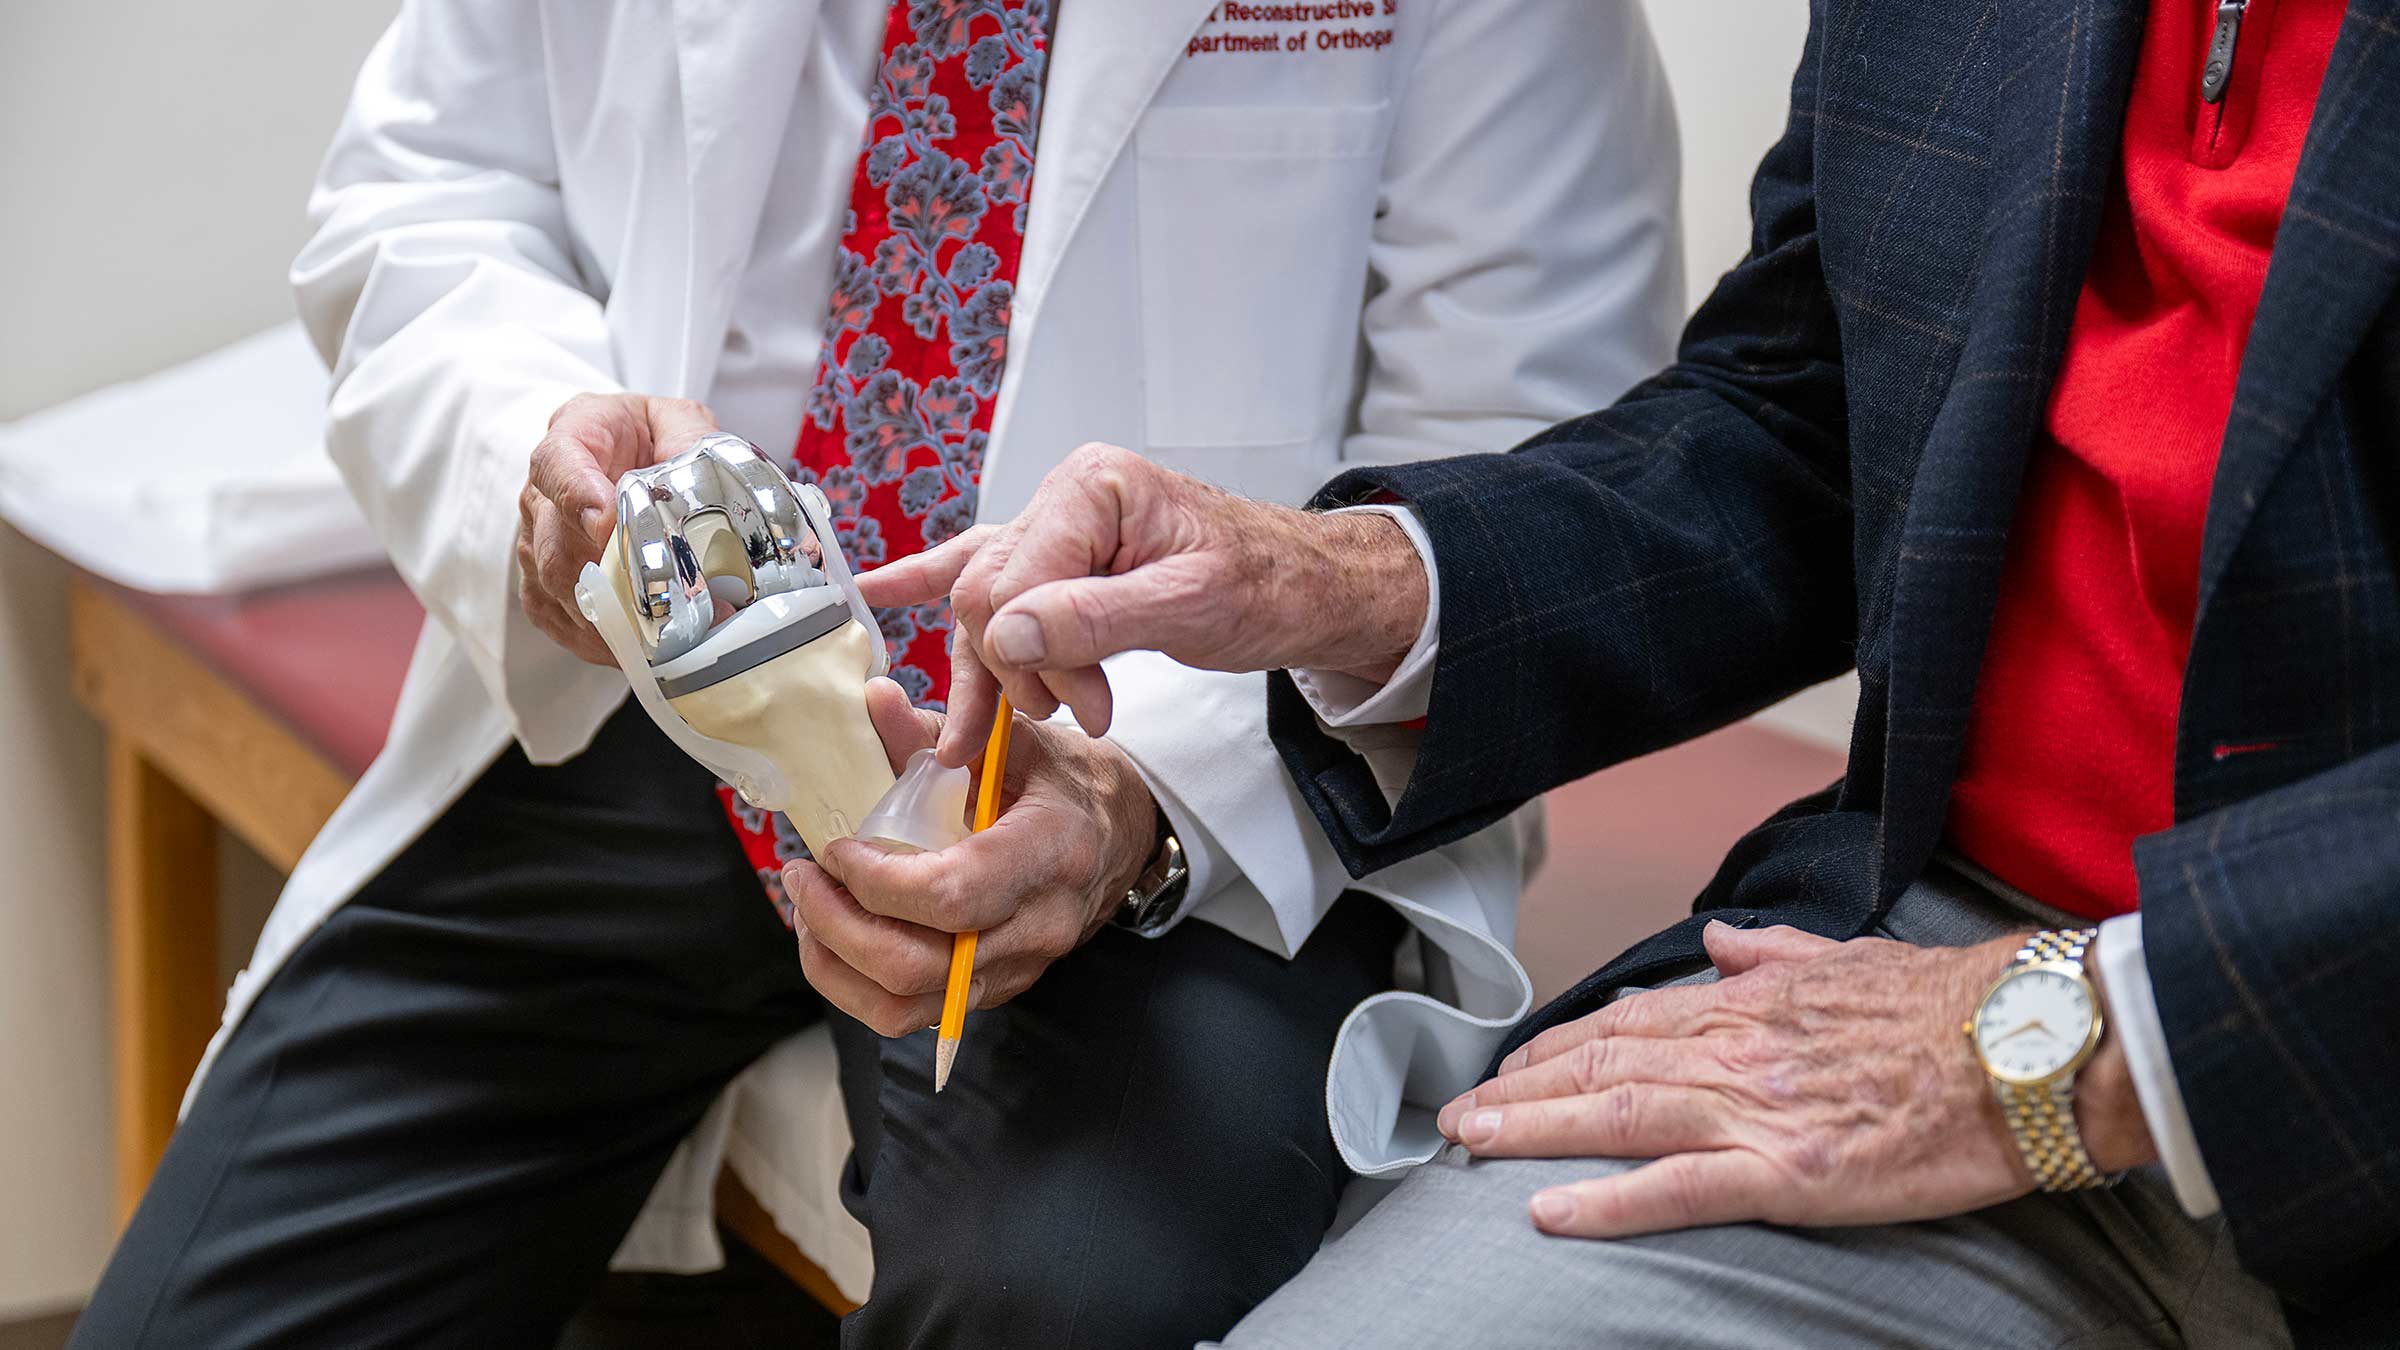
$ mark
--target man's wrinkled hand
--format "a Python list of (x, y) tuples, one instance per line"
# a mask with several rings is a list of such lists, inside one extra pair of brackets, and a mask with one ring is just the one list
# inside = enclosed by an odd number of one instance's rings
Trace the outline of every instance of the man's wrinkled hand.
[[(820, 861), (794, 861), (783, 872), (804, 970), (815, 989), (883, 1036), (902, 1036), (938, 1021), (956, 931), (981, 930), (970, 1008), (994, 1007), (1024, 992), (1050, 964), (1092, 938), (1143, 871), (1156, 845), (1156, 805), (1147, 787), (1121, 748), (1065, 728), (1020, 719), (1011, 736), (999, 815), (989, 828), (939, 852), (907, 854), (852, 838), (835, 841)], [(898, 685), (880, 678), (869, 684), (869, 708), (896, 772), (916, 750), (932, 744), (942, 725), (942, 715), (911, 709)]]
[(543, 633), (585, 661), (610, 667), (615, 664), (602, 639), (578, 609), (573, 593), (583, 565), (598, 559), (616, 523), (616, 481), (623, 473), (671, 458), (717, 427), (712, 413), (697, 402), (640, 395), (586, 393), (569, 400), (552, 415), (546, 434), (531, 453), (527, 482), (519, 495), (520, 523), (517, 550), (521, 604), (527, 616)]
[(1398, 525), (1381, 516), (1321, 515), (1235, 496), (1114, 446), (1082, 446), (1046, 476), (1027, 508), (1007, 525), (977, 528), (935, 549), (861, 576), (868, 603), (895, 607), (949, 595), (957, 624), (949, 702), (952, 719), (939, 744), (941, 761), (955, 766), (971, 758), (989, 731), (999, 692), (1034, 717), (1045, 717), (1064, 704), (1092, 736), (1107, 730), (1113, 703), (1099, 660), (1125, 650), (1154, 650), (1204, 670), (1249, 671), (1306, 666), (1387, 678), (1416, 638), (1429, 598), (1424, 566)]
[[(1965, 1212), (2025, 1194), (2032, 1185), (1961, 1026), (2021, 942), (2014, 936), (1968, 948), (1924, 948), (1873, 938), (1836, 942), (1784, 927), (1747, 931), (1711, 923), (1704, 938), (1721, 980), (1636, 993), (1537, 1037), (1502, 1063), (1500, 1074), (1442, 1108), (1439, 1128), (1480, 1157), (1643, 1157), (1656, 1160), (1615, 1175), (1544, 1190), (1531, 1199), (1534, 1223), (1552, 1233), (1603, 1238), (1748, 1220), (1797, 1225), (1848, 1225), (1932, 1219)], [(2111, 1170), (2149, 1159), (2149, 1143), (2119, 1050), (2106, 1043), (2079, 1078), (2079, 1118), (2095, 1162)]]

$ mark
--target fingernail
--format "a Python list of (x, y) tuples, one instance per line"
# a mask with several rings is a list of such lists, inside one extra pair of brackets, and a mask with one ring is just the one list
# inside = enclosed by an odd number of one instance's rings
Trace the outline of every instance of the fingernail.
[(1480, 1146), (1493, 1140), (1500, 1130), (1502, 1114), (1498, 1109), (1485, 1109), (1472, 1112), (1461, 1123), (1461, 1140), (1471, 1146)]
[(1454, 1141), (1458, 1139), (1457, 1125), (1461, 1117), (1474, 1106), (1474, 1094), (1470, 1092), (1452, 1101), (1441, 1109), (1437, 1115), (1437, 1127), (1444, 1137)]
[(797, 937), (805, 937), (808, 930), (794, 899), (799, 889), (793, 879), (793, 868), (786, 867), (782, 876), (785, 896), (778, 904), (778, 908), (788, 926)]
[(1560, 1191), (1546, 1191), (1537, 1194), (1531, 1201), (1531, 1209), (1537, 1223), (1546, 1228), (1554, 1228), (1564, 1225), (1572, 1219), (1575, 1208), (1575, 1202), (1571, 1195)]
[(1508, 1055), (1500, 1062), (1499, 1071), (1503, 1073), (1513, 1072), (1524, 1067), (1529, 1060), (1529, 1047), (1521, 1047)]
[(1712, 933), (1720, 931), (1732, 932), (1731, 925), (1725, 923), (1721, 920), (1711, 918), (1704, 926), (1704, 933)]
[(587, 506), (581, 513), (582, 526), (586, 533), (597, 541), (605, 543), (611, 527), (607, 512), (599, 506)]
[(986, 988), (985, 980), (978, 978), (971, 982), (968, 993), (967, 1006), (971, 1009), (980, 1008)]
[(1005, 614), (994, 618), (986, 628), (985, 637), (1001, 660), (1015, 666), (1029, 666), (1039, 663), (1046, 654), (1046, 644), (1040, 622), (1028, 614)]

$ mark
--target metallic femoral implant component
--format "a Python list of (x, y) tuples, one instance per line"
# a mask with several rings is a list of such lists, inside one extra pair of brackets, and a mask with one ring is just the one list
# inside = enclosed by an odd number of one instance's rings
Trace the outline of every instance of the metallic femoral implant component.
[[(866, 683), (887, 669), (887, 652), (880, 624), (849, 571), (825, 493), (813, 484), (793, 484), (780, 467), (739, 437), (717, 433), (662, 464), (628, 473), (618, 481), (618, 522), (602, 558), (583, 567), (576, 589), (577, 604), (604, 640), (640, 705), (672, 742), (727, 783), (751, 805), (785, 813), (813, 850), (854, 833), (895, 781), (867, 703)], [(897, 834), (905, 844), (923, 831)]]
[(822, 495), (813, 487), (797, 488), (751, 444), (732, 435), (714, 434), (662, 464), (629, 473), (619, 481), (618, 515), (635, 621), (651, 664), (663, 664), (696, 648), (714, 624), (718, 601), (737, 611), (760, 598), (829, 584), (823, 565), (828, 541), (819, 539), (799, 494), (816, 493), (822, 517)]

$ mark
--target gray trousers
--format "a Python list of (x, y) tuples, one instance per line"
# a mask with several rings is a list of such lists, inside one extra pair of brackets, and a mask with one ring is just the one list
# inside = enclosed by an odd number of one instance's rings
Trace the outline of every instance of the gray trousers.
[[(1797, 1229), (1749, 1223), (1607, 1242), (1548, 1236), (1531, 1227), (1526, 1204), (1537, 1189), (1639, 1166), (1619, 1159), (1475, 1160), (1455, 1145), (1421, 1168), (1228, 1335), (1224, 1350), (1459, 1350), (1463, 1347), (1699, 1347), (1746, 1350), (1769, 1346), (1840, 1347), (2271, 1347), (2291, 1344), (2274, 1295), (2238, 1267), (2224, 1222), (2185, 1217), (2159, 1168), (2138, 1169), (2113, 1188), (2071, 1195), (2038, 1195), (1940, 1222), (1842, 1229)], [(1923, 945), (1968, 945), (2011, 931), (2062, 923), (2056, 912), (1939, 866), (1895, 903), (1884, 935)], [(1713, 979), (1703, 970), (1674, 983)]]

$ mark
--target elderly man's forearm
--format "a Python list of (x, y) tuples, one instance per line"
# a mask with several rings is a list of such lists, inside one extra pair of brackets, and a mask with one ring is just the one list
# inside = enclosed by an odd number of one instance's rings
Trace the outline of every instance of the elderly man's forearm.
[(1290, 664), (1336, 671), (1378, 683), (1388, 680), (1411, 650), (1424, 624), (1430, 597), (1425, 563), (1398, 522), (1381, 512), (1345, 512), (1311, 517), (1310, 536), (1318, 543), (1308, 567), (1296, 569), (1289, 583), (1295, 589), (1284, 611), (1298, 617), (1300, 624), (1317, 624), (1319, 649)]

